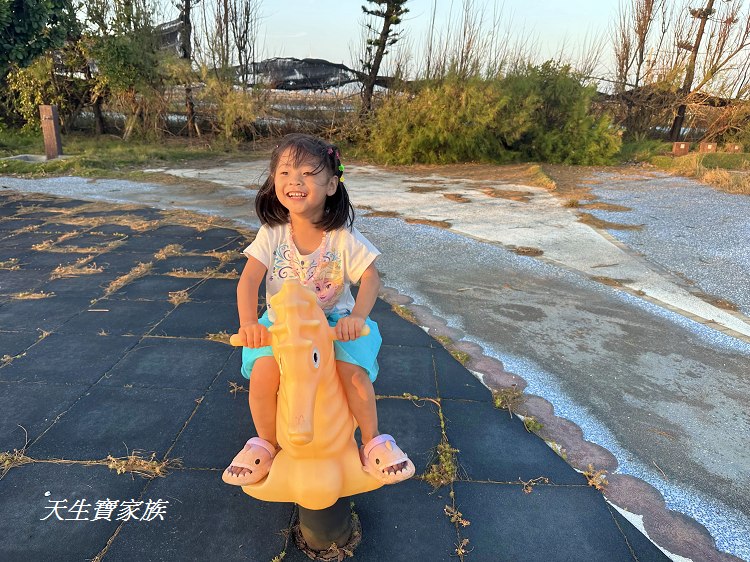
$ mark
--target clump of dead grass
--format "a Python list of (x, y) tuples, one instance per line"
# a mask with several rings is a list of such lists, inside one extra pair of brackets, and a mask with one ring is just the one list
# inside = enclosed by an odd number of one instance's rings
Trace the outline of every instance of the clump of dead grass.
[(18, 258), (8, 258), (10, 259), (0, 261), (0, 270), (20, 270), (19, 262)]
[(35, 300), (49, 298), (56, 296), (54, 292), (48, 292), (40, 291), (38, 292), (21, 292), (11, 295), (11, 298), (18, 300)]
[(514, 384), (512, 386), (493, 391), (493, 404), (495, 408), (502, 409), (506, 409), (512, 418), (514, 412), (518, 410), (521, 405), (525, 402), (526, 398), (522, 390), (520, 389)]
[(2, 479), (9, 470), (26, 464), (37, 463), (64, 464), (73, 464), (85, 466), (105, 466), (119, 474), (137, 474), (145, 478), (165, 477), (169, 471), (182, 466), (181, 459), (174, 459), (156, 460), (156, 453), (152, 453), (149, 457), (143, 457), (141, 452), (135, 450), (125, 457), (114, 457), (110, 455), (103, 459), (91, 460), (45, 459), (35, 459), (25, 455), (25, 448), (11, 452), (0, 452), (0, 479)]
[(463, 365), (466, 365), (470, 359), (470, 355), (464, 351), (460, 350), (455, 347), (455, 343), (450, 337), (442, 335), (438, 335), (434, 338), (440, 343), (441, 343), (452, 356)]
[(190, 301), (187, 290), (180, 290), (168, 293), (169, 297), (169, 302), (175, 306), (179, 306), (179, 305)]
[(589, 464), (587, 470), (583, 471), (583, 474), (586, 478), (589, 486), (591, 486), (600, 491), (604, 491), (608, 483), (606, 477), (607, 471), (602, 469), (596, 470), (592, 464)]
[(543, 255), (543, 250), (533, 247), (519, 246), (512, 249), (518, 255), (530, 257), (537, 257)]
[(110, 295), (116, 292), (122, 287), (136, 279), (145, 276), (153, 267), (152, 261), (147, 263), (140, 263), (131, 269), (130, 272), (111, 281), (109, 285), (105, 289), (104, 296)]
[(539, 477), (537, 478), (531, 479), (528, 481), (524, 481), (519, 478), (519, 480), (522, 485), (522, 489), (525, 494), (529, 494), (533, 492), (533, 486), (541, 484), (549, 484), (549, 479), (545, 477)]
[(216, 333), (208, 333), (205, 338), (205, 339), (218, 342), (223, 343), (230, 345), (230, 339), (231, 335), (225, 331), (223, 331)]
[(183, 255), (182, 254), (183, 247), (179, 244), (170, 244), (157, 251), (153, 256), (158, 260), (163, 260), (171, 257)]
[(50, 276), (51, 281), (58, 278), (64, 278), (101, 273), (104, 269), (98, 266), (94, 263), (89, 263), (95, 256), (89, 255), (76, 260), (75, 264), (64, 265), (60, 265), (53, 270)]

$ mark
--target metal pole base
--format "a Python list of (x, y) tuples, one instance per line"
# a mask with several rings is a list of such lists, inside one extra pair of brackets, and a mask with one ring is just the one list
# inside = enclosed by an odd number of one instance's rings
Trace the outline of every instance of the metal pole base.
[(322, 510), (310, 510), (298, 505), (299, 522), (293, 529), (296, 544), (303, 552), (317, 560), (342, 560), (342, 553), (346, 556), (353, 556), (353, 551), (361, 540), (361, 528), (357, 517), (352, 515), (349, 498), (341, 498), (332, 506)]

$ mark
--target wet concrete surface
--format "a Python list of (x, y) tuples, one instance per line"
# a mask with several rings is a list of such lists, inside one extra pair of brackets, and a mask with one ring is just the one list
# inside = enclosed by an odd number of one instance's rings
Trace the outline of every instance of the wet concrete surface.
[[(644, 257), (571, 218), (571, 212), (546, 194), (525, 185), (533, 204), (500, 199), (480, 200), (481, 207), (451, 202), (440, 194), (406, 192), (400, 178), (372, 168), (347, 170), (353, 201), (384, 212), (400, 209), (405, 215), (450, 222), (458, 233), (390, 218), (359, 217), (357, 225), (383, 252), (379, 265), (386, 284), (446, 321), (457, 339), (480, 344), (484, 355), (500, 359), (506, 368), (528, 382), (527, 392), (547, 399), (558, 414), (580, 425), (586, 438), (615, 454), (618, 474), (635, 476), (653, 485), (665, 498), (667, 507), (693, 517), (710, 531), (719, 549), (750, 559), (750, 502), (742, 491), (750, 475), (750, 432), (748, 367), (750, 348), (743, 336), (747, 329), (746, 317), (721, 311), (688, 293), (674, 276), (680, 272), (676, 266), (671, 273), (650, 260), (646, 248), (638, 248)], [(258, 225), (251, 211), (254, 192), (241, 186), (260, 182), (264, 162), (202, 170), (171, 171), (180, 176), (223, 182), (214, 189), (206, 189), (58, 178), (39, 183), (0, 178), (1, 186), (81, 197), (144, 203), (163, 208), (182, 207), (227, 217), (246, 225)], [(605, 264), (611, 277), (629, 280), (630, 289), (645, 290), (651, 301), (592, 280)], [(452, 180), (442, 184), (448, 192), (476, 199), (476, 184)], [(522, 245), (542, 248), (542, 258), (519, 257), (507, 248)], [(724, 322), (725, 333), (705, 321), (715, 317)], [(687, 316), (673, 311), (694, 310)]]

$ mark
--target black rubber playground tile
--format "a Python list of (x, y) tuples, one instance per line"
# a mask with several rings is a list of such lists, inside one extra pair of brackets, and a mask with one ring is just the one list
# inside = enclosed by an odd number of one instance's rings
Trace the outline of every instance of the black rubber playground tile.
[(370, 315), (371, 319), (378, 323), (383, 339), (383, 344), (399, 346), (424, 346), (428, 347), (432, 345), (430, 336), (419, 327), (407, 321), (390, 311), (386, 311), (379, 307), (375, 307)]
[(0, 305), (0, 325), (4, 330), (25, 331), (34, 331), (38, 330), (53, 331), (67, 321), (89, 306), (89, 299), (78, 297), (54, 297), (54, 306), (49, 306), (48, 299), (20, 300), (13, 300)]
[[(54, 560), (58, 561), (91, 560), (106, 547), (107, 542), (121, 522), (116, 519), (124, 512), (119, 506), (123, 502), (138, 499), (145, 485), (143, 478), (117, 474), (105, 467), (39, 463), (11, 469), (2, 482), (3, 500), (0, 504), (0, 536), (6, 537), (0, 548), (2, 559), (8, 561), (33, 561)], [(117, 500), (117, 507), (106, 520), (107, 513), (96, 506), (98, 501)], [(132, 521), (127, 524), (146, 526), (152, 523), (144, 521)]]
[[(0, 295), (12, 295), (24, 292), (33, 292), (48, 279), (47, 275), (41, 272), (27, 269), (20, 269), (16, 270), (0, 270)], [(0, 326), (4, 329), (8, 329), (5, 325), (0, 322)]]
[(397, 346), (383, 344), (381, 348), (378, 357), (380, 372), (374, 384), (376, 394), (401, 396), (405, 392), (422, 397), (437, 397), (434, 369), (432, 359), (432, 349), (428, 347)]
[[(103, 299), (85, 308), (76, 316), (59, 328), (59, 332), (66, 333), (79, 334), (89, 337), (94, 337), (98, 334), (117, 335), (145, 335), (164, 318), (174, 308), (170, 303), (162, 302), (126, 301), (121, 300)], [(2, 308), (0, 308), (0, 315), (2, 315)]]
[(438, 412), (438, 407), (435, 403), (425, 400), (412, 401), (401, 399), (379, 399), (377, 403), (378, 423), (380, 433), (391, 434), (401, 449), (407, 454), (414, 464), (416, 469), (416, 474), (423, 474), (432, 463), (436, 461), (435, 450), (441, 439), (440, 419)]
[(14, 217), (12, 218), (4, 218), (0, 223), (0, 240), (17, 232), (23, 229), (44, 224), (44, 221)]
[(248, 391), (231, 393), (228, 386), (217, 390), (207, 392), (196, 412), (177, 441), (171, 453), (171, 457), (183, 459), (184, 466), (190, 468), (210, 468), (224, 470), (248, 439), (257, 435), (250, 413), (248, 402)]
[(142, 451), (147, 458), (154, 451), (158, 457), (163, 457), (194, 409), (201, 392), (191, 390), (130, 388), (95, 385), (74, 405), (35, 443), (29, 449), (28, 455), (37, 458), (101, 459), (111, 455), (116, 457), (125, 456), (135, 450)]
[(0, 451), (22, 450), (27, 441), (31, 442), (53, 423), (55, 417), (70, 407), (87, 389), (89, 385), (77, 384), (59, 384), (53, 383), (35, 384), (12, 382), (0, 382), (0, 410), (3, 414), (0, 418)]
[(521, 560), (551, 560), (562, 562), (578, 562), (584, 560), (600, 560), (609, 562), (658, 561), (668, 560), (660, 551), (632, 552), (625, 538), (611, 516), (601, 493), (587, 486), (576, 487), (534, 486), (531, 493), (524, 493), (520, 486), (459, 482), (454, 484), (455, 500), (458, 508), (471, 525), (462, 530), (462, 534), (469, 539), (473, 557), (478, 560), (514, 561)]
[(209, 279), (202, 282), (190, 291), (190, 297), (192, 301), (202, 302), (228, 303), (232, 306), (236, 306), (237, 279)]
[(106, 555), (106, 560), (119, 561), (147, 560), (151, 562), (171, 562), (179, 560), (235, 560), (269, 562), (282, 553), (286, 541), (282, 531), (289, 527), (293, 509), (291, 504), (261, 502), (245, 494), (241, 488), (227, 485), (222, 482), (218, 471), (200, 471), (180, 470), (155, 481), (149, 486), (145, 495), (154, 501), (161, 499), (170, 501), (166, 507), (163, 521), (157, 519), (148, 523), (134, 522), (125, 526), (112, 543)]
[(15, 381), (92, 384), (99, 380), (106, 372), (125, 356), (126, 352), (137, 344), (140, 339), (132, 336), (105, 336), (93, 335), (85, 338), (77, 334), (69, 334), (53, 333), (30, 348), (24, 356), (16, 359), (9, 365), (0, 370), (0, 380)]
[(435, 346), (433, 353), (440, 397), (447, 398), (483, 401), (492, 401), (492, 395), (487, 388), (444, 348)]
[[(2, 350), (2, 354), (0, 358), (6, 356), (15, 357), (23, 352), (39, 339), (40, 335), (37, 331), (13, 332), (0, 331), (0, 350)], [(3, 380), (2, 371), (2, 367), (0, 367), (0, 380)], [(0, 360), (0, 366), (4, 362)]]
[(102, 384), (119, 386), (128, 385), (164, 388), (177, 388), (205, 390), (216, 377), (234, 350), (224, 343), (203, 340), (145, 337), (102, 379)]
[(235, 333), (239, 324), (238, 314), (235, 306), (230, 305), (232, 304), (188, 302), (178, 306), (169, 316), (154, 329), (151, 335), (196, 338), (201, 339), (210, 334), (217, 334), (221, 332)]
[(190, 290), (202, 281), (194, 278), (185, 278), (160, 275), (147, 275), (136, 279), (123, 286), (120, 290), (110, 295), (109, 299), (122, 300), (141, 300), (154, 301), (156, 300), (165, 301), (170, 299), (170, 293)]
[(131, 252), (146, 253), (152, 255), (166, 246), (176, 242), (168, 237), (139, 235), (135, 235), (127, 239), (124, 245), (118, 247), (117, 251), (122, 253), (127, 252)]
[(103, 253), (95, 257), (95, 263), (108, 271), (113, 271), (123, 275), (128, 273), (141, 264), (155, 263), (157, 261), (153, 252), (142, 252), (140, 251), (130, 252), (126, 246), (119, 246), (116, 251)]
[(525, 481), (541, 477), (549, 478), (550, 483), (559, 485), (566, 484), (586, 485), (586, 480), (549, 448), (543, 440), (528, 433), (518, 416), (511, 419), (507, 411), (494, 408), (491, 403), (447, 400), (443, 399), (442, 404), (448, 440), (451, 446), (459, 450), (458, 461), (467, 478), (473, 480), (503, 482), (518, 482), (520, 478)]
[(144, 233), (143, 237), (150, 237), (158, 239), (162, 241), (169, 241), (169, 243), (181, 243), (182, 240), (191, 239), (201, 235), (199, 230), (193, 227), (176, 224), (168, 224), (146, 232)]
[(152, 272), (161, 274), (183, 270), (194, 272), (201, 272), (208, 269), (214, 269), (219, 266), (220, 260), (216, 258), (205, 256), (174, 256), (163, 260), (155, 261)]
[(226, 235), (206, 235), (211, 231), (206, 231), (194, 238), (182, 241), (183, 250), (187, 252), (194, 252), (198, 253), (216, 251), (223, 251), (236, 248), (235, 244), (241, 239), (238, 232), (226, 231), (230, 233)]

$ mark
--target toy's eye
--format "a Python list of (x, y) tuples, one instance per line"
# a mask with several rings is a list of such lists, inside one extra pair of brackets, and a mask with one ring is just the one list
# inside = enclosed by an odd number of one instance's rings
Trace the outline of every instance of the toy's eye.
[(318, 348), (314, 348), (312, 352), (312, 358), (315, 368), (319, 367), (320, 361), (320, 355), (317, 349)]

